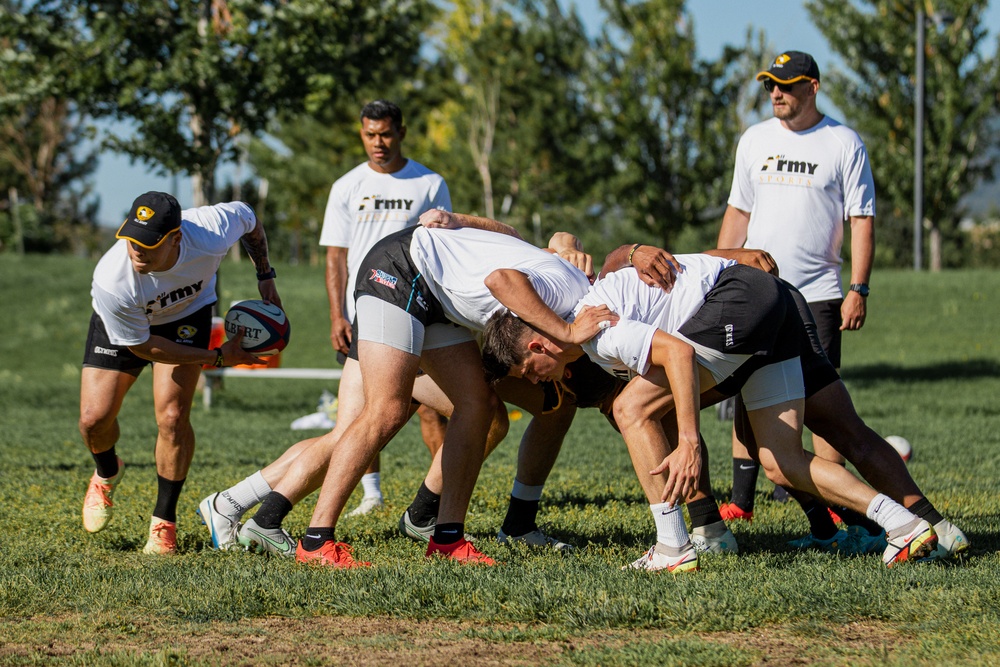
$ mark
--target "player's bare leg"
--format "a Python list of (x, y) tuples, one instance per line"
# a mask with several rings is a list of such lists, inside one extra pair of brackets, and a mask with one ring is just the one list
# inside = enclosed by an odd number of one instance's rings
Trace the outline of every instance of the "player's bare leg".
[(882, 560), (889, 566), (896, 562), (928, 555), (936, 547), (937, 539), (930, 524), (916, 516), (888, 497), (867, 486), (845, 468), (807, 452), (801, 448), (802, 413), (804, 401), (799, 399), (747, 412), (758, 446), (759, 460), (769, 479), (775, 483), (809, 493), (827, 502), (845, 506), (870, 518), (887, 532), (888, 545)]
[(562, 444), (577, 411), (576, 405), (568, 400), (561, 400), (558, 406), (545, 407), (545, 391), (542, 386), (521, 378), (509, 376), (497, 384), (496, 391), (503, 401), (517, 406), (532, 416), (519, 444), (516, 473), (512, 488), (507, 511), (497, 536), (499, 542), (521, 542), (534, 547), (544, 547), (564, 551), (571, 549), (571, 545), (548, 535), (540, 529), (537, 523), (537, 515), (544, 486), (558, 457)]
[(176, 553), (176, 507), (192, 460), (195, 447), (195, 434), (190, 422), (190, 413), (193, 397), (201, 371), (199, 365), (174, 365), (153, 363), (153, 396), (158, 431), (155, 452), (158, 488), (156, 504), (153, 510), (150, 526), (150, 534), (143, 551), (148, 554), (168, 555)]
[(432, 458), (441, 447), (443, 443), (448, 422), (448, 418), (426, 404), (421, 404), (417, 410), (417, 414), (420, 421), (420, 427), (422, 439)]
[(444, 485), (435, 533), (436, 537), (448, 529), (449, 524), (464, 524), (467, 509), (484, 457), (484, 451), (493, 418), (501, 403), (495, 392), (488, 387), (481, 371), (482, 363), (478, 346), (474, 341), (424, 351), (424, 366), (431, 377), (455, 406), (449, 422), (442, 451), (441, 466)]
[(114, 505), (112, 498), (114, 490), (122, 476), (121, 460), (117, 457), (115, 446), (121, 434), (117, 417), (126, 394), (136, 381), (137, 377), (127, 373), (84, 366), (81, 375), (81, 391), (80, 414), (78, 425), (83, 441), (94, 458), (97, 468), (90, 481), (82, 510), (83, 525), (88, 532), (97, 532), (104, 529), (113, 517)]
[(335, 527), (349, 497), (374, 456), (408, 420), (413, 386), (420, 360), (418, 356), (382, 344), (361, 340), (358, 345), (361, 375), (373, 379), (363, 385), (364, 402), (360, 411), (333, 446), (321, 492), (309, 526)]

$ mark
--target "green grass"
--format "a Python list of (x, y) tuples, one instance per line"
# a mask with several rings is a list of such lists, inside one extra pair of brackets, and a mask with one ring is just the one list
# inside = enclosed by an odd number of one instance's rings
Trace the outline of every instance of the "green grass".
[[(552, 533), (583, 547), (571, 558), (503, 547), (490, 540), (502, 520), (525, 420), (513, 422), (510, 437), (486, 463), (473, 499), (467, 528), (502, 565), (488, 570), (424, 561), (420, 547), (395, 535), (396, 522), (418, 485), (429, 460), (414, 422), (383, 453), (383, 485), (389, 507), (368, 518), (342, 520), (337, 534), (376, 566), (369, 571), (322, 572), (248, 554), (213, 552), (194, 512), (199, 500), (262, 467), (308, 432), (291, 432), (289, 422), (313, 409), (325, 382), (229, 379), (209, 412), (196, 405), (192, 416), (199, 444), (178, 511), (181, 557), (157, 560), (140, 554), (155, 496), (154, 429), (148, 372), (136, 385), (122, 408), (119, 450), (129, 468), (116, 496), (117, 514), (106, 532), (88, 536), (80, 526), (80, 503), (93, 465), (76, 432), (80, 363), (88, 319), (91, 263), (73, 258), (1, 256), (0, 285), (7, 321), (0, 352), (0, 664), (288, 664), (324, 664), (324, 656), (340, 655), (353, 664), (376, 664), (402, 654), (424, 664), (454, 663), (457, 655), (478, 655), (491, 664), (754, 664), (764, 661), (827, 664), (1000, 664), (995, 628), (1000, 618), (1000, 497), (1000, 402), (1000, 273), (967, 271), (937, 275), (877, 271), (865, 330), (845, 335), (845, 378), (859, 412), (877, 431), (905, 435), (915, 446), (910, 471), (934, 504), (968, 534), (974, 547), (963, 563), (883, 568), (877, 556), (849, 559), (789, 551), (784, 542), (805, 532), (808, 524), (797, 509), (769, 501), (770, 484), (759, 481), (756, 521), (733, 525), (744, 554), (704, 558), (700, 574), (675, 578), (619, 571), (652, 542), (652, 523), (622, 442), (594, 411), (581, 411), (547, 487), (540, 519)], [(294, 329), (284, 366), (333, 366), (321, 267), (279, 266), (279, 287)], [(708, 410), (702, 415), (717, 496), (726, 500), (730, 489), (729, 427)], [(251, 268), (224, 264), (222, 302), (257, 296)], [(305, 529), (315, 498), (308, 498), (288, 516), (287, 527), (296, 535)], [(351, 624), (384, 628), (374, 634), (349, 635)], [(259, 652), (239, 653), (249, 641)]]

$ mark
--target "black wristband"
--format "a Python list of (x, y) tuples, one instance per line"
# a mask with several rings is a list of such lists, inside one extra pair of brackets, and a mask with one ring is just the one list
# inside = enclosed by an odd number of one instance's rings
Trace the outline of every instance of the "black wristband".
[(222, 368), (224, 364), (224, 358), (222, 353), (221, 348), (218, 347), (213, 350), (216, 354), (216, 358), (213, 365), (217, 368)]
[(258, 281), (262, 281), (276, 278), (276, 270), (272, 267), (266, 272), (258, 272), (256, 275)]
[(628, 254), (627, 260), (629, 265), (633, 265), (633, 256), (636, 250), (644, 244), (637, 243), (633, 246)]

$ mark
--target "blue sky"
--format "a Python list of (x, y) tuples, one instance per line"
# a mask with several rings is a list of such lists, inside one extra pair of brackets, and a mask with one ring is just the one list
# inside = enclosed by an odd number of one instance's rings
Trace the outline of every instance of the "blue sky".
[[(700, 55), (705, 58), (719, 58), (724, 44), (741, 44), (748, 27), (763, 28), (770, 42), (779, 50), (795, 49), (811, 52), (823, 72), (839, 64), (822, 36), (812, 23), (802, 0), (689, 0), (687, 7), (693, 18), (696, 39)], [(124, 217), (134, 197), (147, 190), (173, 191), (184, 208), (192, 204), (190, 183), (187, 177), (174, 178), (152, 176), (143, 164), (131, 165), (127, 158), (112, 154), (103, 155), (95, 179), (96, 191), (101, 196), (100, 225), (117, 226)], [(596, 31), (601, 22), (598, 0), (561, 0), (565, 6), (575, 5), (586, 25)], [(991, 0), (985, 19), (985, 26), (1000, 27), (1000, 0)], [(220, 173), (220, 182), (224, 182), (233, 170), (224, 168)], [(330, 173), (331, 183), (340, 175)], [(995, 41), (997, 29), (991, 31)], [(792, 41), (784, 36), (795, 36)]]

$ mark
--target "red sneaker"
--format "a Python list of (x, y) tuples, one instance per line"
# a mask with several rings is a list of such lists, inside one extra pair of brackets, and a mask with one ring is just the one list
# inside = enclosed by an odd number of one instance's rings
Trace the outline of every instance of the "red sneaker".
[(304, 548), (301, 539), (297, 545), (295, 558), (298, 563), (320, 566), (346, 569), (371, 566), (371, 562), (357, 561), (351, 556), (352, 547), (343, 542), (326, 541), (317, 551), (309, 551)]
[(752, 522), (753, 516), (753, 511), (745, 511), (734, 503), (722, 503), (719, 508), (720, 514), (723, 520), (727, 521), (740, 520), (744, 520), (748, 522)]
[(489, 565), (491, 566), (496, 564), (494, 560), (481, 552), (469, 541), (463, 538), (452, 544), (442, 545), (437, 544), (431, 536), (425, 556), (430, 557), (437, 555), (463, 563)]

